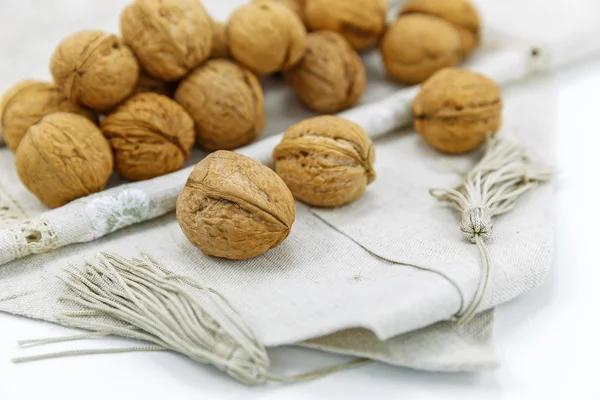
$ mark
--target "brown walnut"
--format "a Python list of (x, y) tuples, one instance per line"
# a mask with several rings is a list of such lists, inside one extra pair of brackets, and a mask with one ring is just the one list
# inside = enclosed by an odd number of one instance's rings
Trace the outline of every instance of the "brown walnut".
[(389, 26), (380, 43), (381, 54), (387, 71), (390, 77), (404, 84), (414, 84), (421, 83), (439, 70), (448, 67), (457, 65), (461, 59), (460, 37), (457, 30), (448, 22), (436, 17), (422, 14), (408, 14), (400, 17)]
[(113, 171), (113, 155), (108, 143), (97, 126), (88, 119), (78, 114), (60, 112), (48, 115), (30, 127), (17, 150), (15, 159), (16, 169), (23, 184), (43, 203), (52, 208), (59, 207), (71, 201), (102, 190)]
[(172, 81), (178, 80), (210, 56), (212, 44), (212, 21), (199, 0), (135, 0), (124, 9), (121, 15), (121, 31), (125, 42), (132, 48), (140, 62), (141, 66), (151, 75), (163, 80)]
[(304, 104), (309, 108), (315, 111), (325, 113), (332, 113), (340, 111), (355, 105), (366, 90), (366, 75), (365, 68), (360, 57), (341, 35), (332, 31), (321, 31), (308, 34), (307, 39), (307, 48), (304, 56), (298, 64), (284, 72), (285, 80)]
[(59, 45), (53, 54), (50, 67), (52, 75), (57, 85), (71, 101), (83, 104), (97, 110), (108, 110), (125, 99), (133, 90), (137, 82), (139, 74), (139, 65), (132, 52), (117, 36), (99, 31), (81, 31), (65, 38)]
[(9, 89), (3, 98), (0, 124), (6, 144), (13, 152), (17, 149), (28, 128), (45, 116), (57, 112), (69, 112), (83, 115), (92, 121), (97, 122), (95, 113), (77, 104), (70, 102), (67, 98), (54, 84), (35, 81), (24, 81)]
[(282, 180), (272, 170), (248, 157), (228, 151), (218, 151), (209, 155), (195, 167), (177, 201), (176, 215), (183, 232), (192, 243), (206, 254), (231, 259), (248, 259), (259, 255), (277, 246), (287, 238), (295, 218), (295, 204), (291, 193)]
[(182, 107), (168, 97), (154, 93), (140, 93), (125, 102), (103, 120), (101, 127), (103, 133), (108, 139), (115, 155), (116, 169), (121, 176), (130, 180), (145, 180), (176, 171), (182, 167), (188, 158), (195, 139), (194, 124), (192, 119)]
[(238, 61), (259, 75), (265, 75), (289, 68), (299, 61), (305, 51), (306, 43), (306, 29), (297, 15), (287, 7), (272, 1), (264, 0), (259, 2), (251, 3), (240, 7), (231, 14), (226, 30), (231, 54)]
[(198, 145), (206, 149), (215, 150), (234, 149), (249, 143), (257, 138), (264, 127), (265, 121), (265, 110), (263, 93), (259, 81), (252, 72), (230, 60), (224, 59), (215, 59), (207, 62), (195, 70), (181, 82), (174, 96), (175, 100), (189, 112), (195, 123)]
[(481, 23), (477, 11), (470, 0), (408, 0), (404, 4), (400, 12), (400, 16), (410, 14), (418, 13), (435, 16), (443, 19), (453, 24), (459, 33), (461, 44), (461, 49), (463, 57), (471, 53), (479, 42), (480, 38)]
[(384, 31), (388, 7), (386, 0), (306, 0), (304, 9), (307, 26), (312, 30), (333, 30), (345, 37), (356, 50), (363, 50), (373, 45)]
[[(304, 17), (304, 9), (306, 0), (267, 0), (272, 1), (278, 3), (287, 7), (291, 10), (304, 22), (305, 18)], [(253, 0), (253, 2), (261, 2), (265, 0)]]
[(290, 189), (295, 198), (313, 206), (334, 207), (350, 203), (363, 195), (367, 185), (374, 181), (376, 176), (373, 167), (375, 159), (375, 151), (372, 141), (358, 125), (343, 118), (332, 116), (320, 116), (305, 120), (290, 127), (285, 133), (282, 141), (275, 149), (273, 155), (276, 171)]
[(139, 78), (137, 84), (134, 89), (131, 95), (132, 96), (139, 93), (148, 93), (146, 92), (157, 93), (168, 97), (172, 97), (177, 86), (175, 83), (162, 80), (154, 77), (150, 75), (141, 69)]
[(226, 31), (226, 26), (222, 23), (213, 20), (213, 30), (212, 47), (211, 51), (210, 58), (229, 58), (230, 56), (228, 41)]
[(502, 100), (499, 86), (489, 78), (471, 71), (455, 68), (449, 68), (438, 72), (424, 83), (419, 93), (413, 101), (413, 113), (415, 130), (433, 147), (440, 151), (448, 153), (462, 153), (475, 149), (484, 142), (487, 134), (494, 133), (500, 128), (502, 117)]

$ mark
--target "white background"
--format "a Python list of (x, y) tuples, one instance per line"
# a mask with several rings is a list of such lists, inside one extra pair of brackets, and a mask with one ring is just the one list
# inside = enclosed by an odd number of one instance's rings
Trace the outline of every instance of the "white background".
[[(558, 114), (546, 116), (554, 120), (558, 176), (556, 198), (557, 232), (555, 262), (546, 283), (536, 290), (499, 309), (496, 330), (497, 351), (502, 364), (498, 370), (479, 374), (430, 374), (376, 364), (340, 373), (314, 382), (292, 385), (271, 384), (258, 388), (249, 388), (208, 367), (202, 366), (173, 353), (146, 353), (93, 356), (14, 365), (8, 360), (13, 357), (63, 349), (94, 347), (115, 347), (128, 343), (123, 340), (95, 340), (47, 348), (19, 349), (15, 342), (20, 339), (61, 336), (70, 333), (66, 328), (0, 313), (0, 400), (43, 399), (195, 399), (303, 399), (308, 398), (447, 399), (600, 399), (600, 390), (597, 361), (600, 355), (600, 310), (600, 245), (598, 229), (600, 225), (598, 189), (600, 166), (600, 99), (600, 60), (591, 61), (562, 70), (554, 77), (557, 89)], [(301, 349), (281, 349), (271, 353), (272, 362), (277, 372), (296, 373), (322, 365), (338, 363), (346, 359)], [(8, 71), (6, 60), (0, 60), (1, 70)], [(1, 40), (14, 40), (2, 36)]]

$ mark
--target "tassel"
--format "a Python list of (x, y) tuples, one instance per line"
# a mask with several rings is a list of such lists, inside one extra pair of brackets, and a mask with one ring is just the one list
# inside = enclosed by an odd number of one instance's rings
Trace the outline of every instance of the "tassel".
[(86, 339), (111, 335), (117, 335), (141, 340), (154, 344), (127, 348), (78, 350), (44, 354), (13, 359), (14, 364), (45, 359), (80, 355), (172, 350), (183, 354), (200, 363), (211, 364), (242, 382), (251, 385), (258, 385), (270, 380), (284, 382), (296, 382), (319, 378), (337, 371), (368, 363), (372, 360), (361, 359), (291, 377), (281, 377), (268, 374), (269, 358), (265, 348), (225, 298), (215, 290), (190, 277), (173, 274), (165, 269), (147, 253), (143, 253), (143, 259), (128, 260), (120, 256), (101, 252), (95, 261), (87, 261), (82, 269), (71, 265), (62, 278), (70, 293), (58, 299), (72, 311), (63, 311), (56, 316), (61, 323), (86, 329), (93, 332), (65, 337), (27, 340), (19, 342), (21, 346), (53, 343)]
[(552, 169), (533, 164), (523, 147), (513, 140), (505, 139), (489, 138), (487, 144), (486, 153), (472, 171), (468, 173), (461, 185), (454, 189), (430, 189), (430, 194), (439, 200), (450, 204), (461, 213), (460, 229), (464, 237), (472, 243), (477, 245), (482, 263), (482, 270), (478, 287), (472, 301), (465, 311), (456, 317), (456, 322), (461, 325), (469, 322), (478, 311), (488, 287), (492, 270), (492, 266), (486, 243), (490, 240), (493, 229), (493, 218), (508, 212), (514, 208), (519, 197), (524, 193), (542, 183), (549, 181), (552, 176)]

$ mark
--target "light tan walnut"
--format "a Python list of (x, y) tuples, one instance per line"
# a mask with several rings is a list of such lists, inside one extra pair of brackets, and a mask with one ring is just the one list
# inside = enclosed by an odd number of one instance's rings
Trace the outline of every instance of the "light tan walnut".
[(249, 143), (256, 139), (264, 127), (265, 121), (265, 109), (263, 93), (259, 81), (252, 72), (230, 60), (224, 59), (215, 59), (207, 62), (195, 70), (180, 83), (174, 97), (191, 115), (195, 123), (198, 145), (204, 148), (212, 150), (225, 150), (234, 149)]
[[(291, 10), (304, 22), (304, 9), (306, 0), (267, 0), (272, 1), (278, 3), (287, 7)], [(260, 2), (265, 0), (253, 0), (253, 2)]]
[(140, 93), (131, 98), (106, 117), (102, 122), (101, 127), (103, 133), (108, 139), (115, 155), (116, 170), (124, 178), (135, 181), (149, 179), (175, 171), (181, 168), (189, 157), (191, 148), (194, 143), (195, 136), (193, 120), (179, 104), (165, 96), (154, 93)]
[(306, 0), (304, 10), (306, 23), (310, 30), (333, 30), (343, 35), (354, 48), (360, 51), (374, 45), (385, 29), (388, 7), (387, 0)]
[(424, 83), (419, 93), (413, 102), (414, 128), (431, 146), (440, 151), (448, 153), (462, 153), (475, 149), (485, 141), (487, 134), (495, 133), (501, 127), (502, 115), (502, 100), (499, 86), (489, 78), (471, 71), (455, 68), (448, 68), (437, 73)]
[(310, 109), (323, 113), (334, 113), (348, 108), (356, 104), (365, 91), (367, 86), (365, 68), (360, 57), (341, 35), (332, 31), (321, 31), (307, 34), (307, 48), (304, 56), (298, 64), (284, 72), (285, 80), (304, 104)]
[(6, 144), (13, 152), (17, 149), (28, 128), (37, 122), (43, 117), (49, 114), (62, 111), (81, 114), (92, 121), (97, 122), (95, 113), (77, 104), (70, 102), (66, 97), (54, 84), (35, 81), (26, 81), (18, 84), (7, 91), (2, 100), (2, 115), (0, 123)]
[(97, 126), (82, 115), (61, 112), (48, 115), (30, 127), (17, 150), (15, 160), (17, 173), (23, 184), (43, 203), (53, 209), (74, 200), (102, 190), (113, 171), (113, 155), (108, 143)]
[(142, 68), (152, 75), (163, 80), (172, 81), (178, 80), (210, 56), (212, 44), (212, 21), (199, 0), (135, 0), (124, 9), (121, 15), (121, 31), (125, 42), (132, 48), (140, 62)]
[(299, 61), (304, 53), (306, 45), (306, 30), (302, 22), (296, 14), (287, 7), (272, 1), (264, 0), (259, 2), (251, 3), (240, 7), (231, 14), (226, 30), (231, 54), (238, 61), (259, 75), (265, 75), (289, 68)]
[(408, 0), (403, 6), (400, 12), (400, 16), (410, 14), (418, 13), (435, 16), (443, 19), (454, 25), (458, 30), (461, 42), (461, 49), (463, 57), (469, 55), (479, 43), (481, 26), (480, 18), (477, 11), (470, 0)]
[(248, 259), (259, 255), (277, 246), (287, 238), (295, 218), (295, 204), (291, 193), (282, 180), (272, 170), (248, 157), (228, 151), (218, 151), (209, 155), (195, 167), (177, 200), (176, 215), (183, 232), (192, 243), (206, 254), (231, 259)]
[(213, 20), (213, 32), (212, 47), (211, 51), (210, 58), (229, 58), (230, 54), (228, 40), (226, 32), (226, 28), (224, 24)]
[(409, 14), (400, 17), (389, 26), (380, 43), (380, 48), (385, 67), (390, 77), (404, 84), (414, 84), (421, 83), (440, 69), (457, 65), (460, 61), (462, 56), (458, 31), (448, 22), (436, 17), (419, 14)]
[(282, 141), (275, 149), (273, 155), (276, 171), (290, 189), (295, 198), (313, 206), (334, 207), (349, 203), (361, 197), (364, 193), (367, 185), (374, 181), (376, 176), (373, 166), (375, 159), (375, 150), (371, 140), (358, 125), (343, 118), (332, 116), (321, 116), (305, 120), (290, 127), (285, 133)]
[(52, 56), (50, 69), (55, 82), (69, 100), (80, 103), (97, 110), (108, 110), (125, 99), (133, 90), (138, 80), (139, 72), (139, 65), (132, 52), (117, 36), (100, 31), (81, 31), (65, 38), (59, 45)]

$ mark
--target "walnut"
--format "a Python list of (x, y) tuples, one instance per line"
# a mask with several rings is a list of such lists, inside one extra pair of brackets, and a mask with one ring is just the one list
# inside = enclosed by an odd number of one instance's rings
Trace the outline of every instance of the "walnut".
[[(267, 0), (272, 1), (278, 3), (287, 7), (291, 10), (304, 22), (305, 19), (304, 14), (304, 9), (306, 0)], [(261, 2), (265, 0), (253, 0), (253, 2)]]
[(183, 232), (192, 243), (206, 254), (231, 259), (248, 259), (259, 255), (277, 246), (287, 238), (295, 218), (295, 204), (291, 193), (282, 180), (272, 170), (248, 157), (228, 151), (218, 151), (209, 155), (195, 167), (177, 200), (176, 215)]
[(235, 149), (256, 139), (264, 127), (265, 121), (265, 109), (263, 93), (259, 82), (252, 72), (230, 60), (224, 59), (215, 59), (207, 62), (195, 70), (184, 80), (180, 84), (174, 97), (190, 114), (194, 120), (197, 137), (197, 142), (201, 147), (212, 150)]
[(12, 151), (16, 150), (26, 133), (28, 128), (46, 115), (60, 111), (76, 113), (83, 115), (92, 121), (97, 122), (96, 115), (90, 110), (69, 101), (63, 93), (53, 84), (44, 82), (32, 81), (24, 81), (9, 89), (5, 95), (2, 102), (2, 113), (1, 124), (4, 138), (7, 145)]
[(139, 93), (148, 93), (146, 92), (157, 93), (168, 97), (172, 97), (177, 86), (175, 83), (161, 80), (150, 75), (146, 72), (144, 70), (140, 70), (140, 75), (137, 84), (134, 89), (131, 95), (132, 96)]
[(226, 28), (224, 24), (213, 20), (213, 30), (212, 47), (211, 51), (210, 58), (229, 58), (230, 56), (228, 41), (226, 33)]
[(367, 185), (374, 181), (376, 176), (373, 167), (375, 159), (375, 150), (371, 140), (358, 125), (343, 118), (332, 116), (320, 116), (305, 120), (290, 127), (285, 133), (282, 141), (275, 149), (273, 155), (276, 171), (291, 190), (295, 198), (313, 206), (334, 207), (350, 203), (363, 195)]
[(340, 111), (355, 105), (366, 90), (366, 75), (365, 68), (360, 57), (341, 35), (332, 31), (321, 31), (308, 34), (307, 39), (307, 48), (304, 56), (298, 64), (283, 73), (287, 83), (306, 106), (315, 111), (325, 113), (332, 113)]
[(140, 62), (142, 68), (155, 77), (169, 81), (177, 81), (210, 56), (212, 44), (212, 21), (201, 3), (197, 0), (136, 0), (124, 9), (121, 15), (121, 31), (125, 42), (132, 48)]
[(471, 53), (479, 42), (480, 38), (481, 22), (477, 12), (470, 0), (408, 0), (403, 6), (400, 12), (400, 16), (408, 14), (418, 13), (435, 16), (443, 19), (453, 24), (459, 33), (461, 44), (461, 50), (463, 57)]
[(265, 75), (289, 68), (299, 61), (305, 51), (306, 43), (306, 29), (297, 15), (288, 8), (275, 2), (264, 0), (259, 2), (251, 3), (240, 7), (231, 14), (226, 30), (231, 54), (238, 61), (259, 75)]
[(124, 178), (135, 181), (148, 179), (176, 171), (182, 167), (188, 158), (195, 139), (194, 124), (192, 119), (182, 107), (168, 97), (154, 93), (139, 93), (124, 103), (102, 121), (101, 128), (103, 133), (108, 139), (115, 155), (116, 170)]
[(97, 110), (107, 110), (124, 100), (133, 90), (137, 82), (139, 74), (139, 66), (131, 50), (117, 36), (99, 31), (82, 31), (66, 37), (59, 45), (52, 56), (50, 68), (56, 84), (71, 101), (80, 103)]
[(460, 38), (457, 30), (448, 22), (436, 17), (419, 14), (409, 14), (402, 16), (390, 25), (380, 43), (380, 48), (382, 56), (388, 75), (399, 82), (407, 84), (414, 84), (422, 82), (439, 70), (448, 67), (457, 65), (461, 58)]
[(30, 128), (16, 151), (15, 163), (17, 172), (23, 184), (43, 203), (53, 209), (74, 200), (102, 190), (113, 171), (113, 155), (108, 143), (97, 126), (88, 119), (78, 114), (60, 112), (45, 116)]
[(484, 76), (471, 71), (455, 68), (449, 68), (438, 72), (425, 82), (413, 102), (414, 129), (421, 134), (425, 141), (438, 150), (448, 153), (462, 153), (475, 149), (484, 142), (487, 134), (494, 133), (500, 128), (501, 122), (502, 100), (499, 86), (495, 82)]
[(304, 9), (307, 26), (312, 30), (332, 30), (338, 32), (347, 39), (356, 50), (363, 50), (373, 45), (383, 32), (385, 28), (388, 5), (386, 0), (306, 0)]

